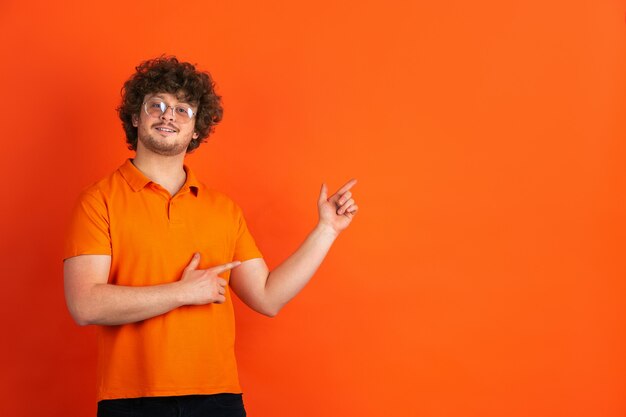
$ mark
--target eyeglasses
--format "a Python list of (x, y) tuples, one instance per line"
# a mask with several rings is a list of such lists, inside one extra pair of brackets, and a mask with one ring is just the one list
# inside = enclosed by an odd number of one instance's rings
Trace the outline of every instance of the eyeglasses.
[(190, 121), (195, 114), (190, 106), (181, 104), (173, 106), (168, 105), (160, 99), (156, 98), (148, 100), (144, 104), (144, 109), (146, 114), (154, 118), (159, 118), (166, 112), (168, 108), (172, 108), (172, 115), (179, 123), (186, 123)]

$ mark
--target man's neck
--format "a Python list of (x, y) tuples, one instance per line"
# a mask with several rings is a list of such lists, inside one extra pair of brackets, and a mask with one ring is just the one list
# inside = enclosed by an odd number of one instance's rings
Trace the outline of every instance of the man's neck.
[(164, 188), (173, 196), (182, 188), (186, 180), (186, 173), (183, 168), (184, 158), (185, 154), (173, 156), (165, 156), (149, 153), (138, 152), (132, 162), (146, 177)]

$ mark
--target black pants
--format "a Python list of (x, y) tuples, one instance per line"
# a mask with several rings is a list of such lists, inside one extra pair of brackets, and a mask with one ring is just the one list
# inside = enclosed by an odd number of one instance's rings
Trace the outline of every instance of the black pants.
[(98, 403), (98, 417), (221, 417), (242, 417), (246, 416), (241, 394), (234, 394), (226, 394), (177, 396), (163, 397), (151, 397), (107, 400), (103, 400)]

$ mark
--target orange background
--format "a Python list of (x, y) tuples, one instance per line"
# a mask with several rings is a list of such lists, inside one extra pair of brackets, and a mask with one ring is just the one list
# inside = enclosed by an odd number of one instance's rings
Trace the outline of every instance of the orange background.
[(1, 244), (3, 341), (0, 348), (0, 416), (95, 416), (95, 329), (74, 326), (65, 307), (62, 290), (61, 241), (70, 208), (80, 189), (113, 171), (129, 156), (115, 111), (122, 83), (140, 61), (167, 52), (211, 71), (225, 100), (225, 118), (213, 138), (187, 160), (204, 182), (230, 194), (245, 210), (251, 230), (272, 267), (293, 251), (315, 223), (317, 191), (322, 180), (336, 188), (353, 175), (360, 181), (355, 190), (361, 211), (351, 228), (340, 237), (315, 279), (275, 320), (258, 316), (239, 303), (237, 352), (248, 411), (250, 416), (499, 416), (626, 416), (626, 218), (626, 117), (626, 70), (624, 4), (616, 1), (361, 1), (169, 2), (161, 1), (55, 2), (3, 0), (0, 4), (0, 78), (3, 83)]

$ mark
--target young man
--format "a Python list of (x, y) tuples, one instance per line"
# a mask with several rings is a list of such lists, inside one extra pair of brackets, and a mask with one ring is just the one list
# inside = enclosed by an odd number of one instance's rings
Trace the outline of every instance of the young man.
[(349, 191), (357, 181), (351, 180), (329, 198), (324, 184), (318, 199), (319, 222), (298, 249), (279, 266), (270, 272), (248, 230), (240, 208), (226, 196), (204, 186), (184, 163), (185, 155), (199, 146), (222, 118), (222, 107), (210, 75), (172, 57), (161, 57), (141, 64), (124, 86), (119, 114), (125, 130), (129, 148), (136, 151), (135, 157), (126, 161), (117, 171), (88, 188), (82, 193), (72, 219), (64, 254), (65, 293), (69, 311), (79, 325), (98, 324), (98, 416), (245, 416), (234, 355), (234, 324), (231, 289), (253, 310), (272, 317), (305, 286), (317, 269), (340, 232), (349, 226), (358, 209)]

